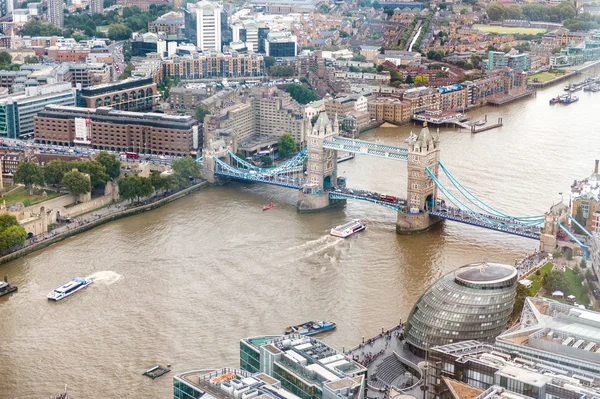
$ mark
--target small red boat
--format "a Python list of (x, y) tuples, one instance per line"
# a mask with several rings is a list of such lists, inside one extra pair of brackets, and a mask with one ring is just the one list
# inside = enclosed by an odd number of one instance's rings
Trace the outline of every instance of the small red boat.
[(272, 202), (270, 202), (267, 206), (263, 207), (263, 211), (269, 210), (270, 209), (274, 207), (274, 203)]

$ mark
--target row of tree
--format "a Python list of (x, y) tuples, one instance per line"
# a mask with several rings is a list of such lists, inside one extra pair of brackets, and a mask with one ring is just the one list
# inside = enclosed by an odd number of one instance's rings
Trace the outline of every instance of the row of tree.
[(23, 245), (27, 237), (27, 232), (18, 224), (16, 217), (8, 213), (0, 214), (0, 254), (4, 254)]
[[(30, 162), (25, 162), (19, 165), (15, 173), (14, 178), (15, 182), (23, 184), (30, 188), (35, 185), (55, 185), (58, 190), (62, 184), (73, 194), (78, 195), (90, 192), (92, 188), (101, 188), (111, 179), (117, 178), (120, 174), (120, 161), (113, 155), (106, 152), (101, 152), (92, 160), (81, 161), (75, 160), (71, 161), (57, 160), (53, 160), (49, 162), (43, 167), (36, 163)], [(85, 174), (89, 175), (89, 179), (83, 175)]]
[(319, 100), (321, 98), (312, 90), (307, 88), (302, 85), (298, 84), (291, 84), (286, 87), (286, 92), (290, 94), (292, 98), (301, 104), (307, 104), (313, 101)]
[[(0, 70), (12, 70), (16, 71), (20, 70), (20, 64), (13, 64), (12, 62), (13, 58), (12, 58), (11, 54), (3, 50), (0, 54)], [(38, 63), (39, 59), (35, 56), (27, 56), (23, 59), (25, 64), (29, 64)]]
[(538, 21), (552, 22), (559, 23), (576, 17), (576, 10), (574, 6), (571, 2), (563, 2), (556, 6), (552, 7), (547, 7), (541, 4), (526, 4), (519, 6), (512, 6), (507, 7), (499, 2), (491, 2), (486, 8), (486, 12), (489, 18), (493, 21), (499, 21), (507, 19)]
[(119, 188), (119, 194), (122, 199), (129, 200), (135, 199), (139, 202), (140, 198), (146, 197), (155, 192), (167, 192), (184, 187), (191, 181), (200, 177), (201, 173), (201, 166), (190, 156), (173, 161), (172, 166), (173, 173), (169, 175), (163, 175), (157, 172), (153, 172), (150, 177), (130, 176), (121, 177), (118, 182)]

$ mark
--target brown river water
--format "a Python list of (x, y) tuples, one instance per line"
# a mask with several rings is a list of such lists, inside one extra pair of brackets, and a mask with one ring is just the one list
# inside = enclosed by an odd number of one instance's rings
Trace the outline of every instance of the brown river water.
[[(396, 236), (394, 212), (365, 202), (348, 202), (347, 207), (307, 216), (295, 211), (296, 191), (282, 188), (234, 183), (222, 187), (205, 189), (152, 212), (113, 222), (0, 267), (0, 274), (19, 287), (19, 293), (0, 299), (0, 398), (46, 398), (61, 391), (66, 383), (73, 398), (171, 398), (173, 375), (186, 370), (239, 365), (239, 339), (247, 336), (281, 333), (286, 326), (317, 318), (338, 322), (338, 329), (322, 338), (339, 349), (356, 346), (363, 336), (370, 337), (404, 319), (423, 289), (438, 277), (470, 261), (512, 262), (537, 248), (536, 241), (449, 222), (418, 236)], [(472, 119), (504, 117), (504, 127), (475, 135), (455, 129), (441, 129), (441, 159), (454, 176), (482, 199), (497, 208), (514, 215), (536, 215), (544, 212), (564, 194), (567, 202), (570, 183), (591, 174), (595, 158), (600, 158), (600, 94), (579, 92), (580, 101), (569, 106), (547, 104), (550, 98), (562, 92), (562, 84), (539, 91), (537, 97), (498, 108), (486, 107), (469, 113)], [(403, 162), (361, 156), (339, 165), (339, 174), (347, 177), (349, 186), (403, 196), (406, 183), (406, 166)], [(88, 289), (57, 303), (48, 303), (46, 293), (77, 276), (92, 276), (95, 282)], [(373, 130), (360, 138), (402, 146), (411, 129), (418, 133), (420, 127), (411, 125)], [(367, 221), (368, 230), (343, 241), (327, 235), (330, 228), (354, 217)], [(171, 363), (174, 371), (155, 381), (142, 376), (142, 372), (155, 365)], [(276, 208), (264, 213), (261, 208), (271, 200)]]

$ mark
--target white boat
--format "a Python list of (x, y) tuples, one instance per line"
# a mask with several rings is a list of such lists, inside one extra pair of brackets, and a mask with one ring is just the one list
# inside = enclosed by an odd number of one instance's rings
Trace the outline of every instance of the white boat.
[(53, 300), (57, 301), (63, 299), (88, 286), (94, 282), (90, 279), (84, 278), (74, 278), (69, 282), (55, 289), (47, 295), (48, 300)]
[(337, 226), (330, 231), (330, 235), (342, 238), (346, 238), (354, 234), (364, 230), (367, 228), (366, 224), (357, 219), (356, 219), (343, 225)]
[(404, 140), (407, 143), (413, 140), (415, 140), (419, 137), (411, 131), (409, 137)]

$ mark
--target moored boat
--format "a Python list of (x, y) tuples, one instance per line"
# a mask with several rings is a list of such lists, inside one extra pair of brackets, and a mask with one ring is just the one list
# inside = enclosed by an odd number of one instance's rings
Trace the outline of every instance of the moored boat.
[(4, 281), (0, 281), (0, 297), (10, 294), (17, 291), (18, 287), (10, 285), (7, 281), (7, 276), (6, 278), (5, 276)]
[(308, 336), (332, 330), (336, 328), (336, 323), (332, 322), (324, 321), (311, 321), (299, 325), (287, 327), (284, 334), (289, 334), (296, 333), (302, 335)]
[(271, 201), (268, 205), (263, 207), (263, 211), (269, 210), (270, 209), (274, 207), (274, 203), (272, 202)]
[(343, 225), (337, 226), (331, 229), (330, 235), (342, 238), (346, 238), (354, 234), (364, 230), (367, 228), (366, 224), (359, 220), (356, 219)]
[(63, 299), (88, 286), (94, 282), (90, 279), (84, 278), (74, 278), (69, 282), (55, 289), (47, 295), (48, 300), (53, 300), (57, 301)]

